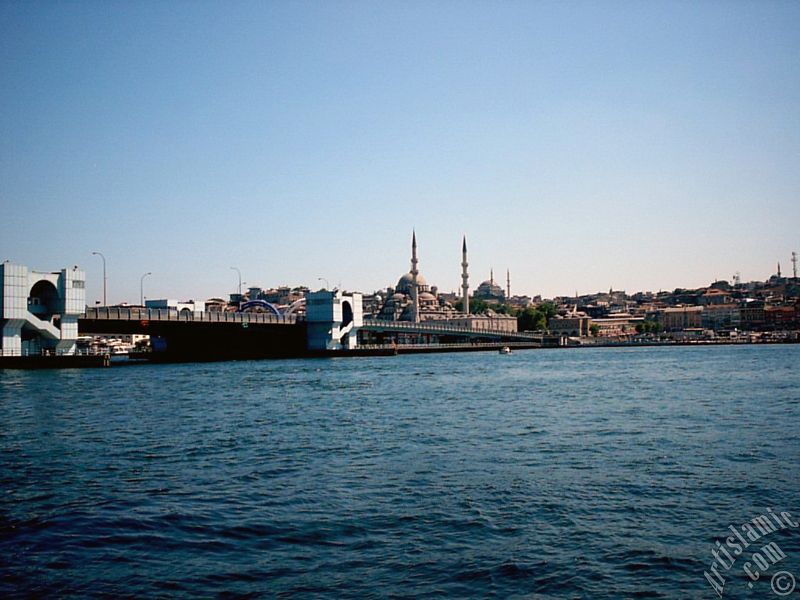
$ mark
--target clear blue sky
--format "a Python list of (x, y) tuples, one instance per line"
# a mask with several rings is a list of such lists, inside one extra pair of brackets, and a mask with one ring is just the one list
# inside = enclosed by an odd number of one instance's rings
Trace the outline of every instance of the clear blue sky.
[(5, 2), (0, 5), (0, 257), (46, 271), (77, 263), (88, 271), (87, 301), (101, 298), (101, 250), (108, 260), (110, 302), (138, 301), (140, 274), (151, 270), (146, 296), (203, 299), (236, 291), (236, 265), (247, 283), (266, 287), (283, 284), (319, 285), (318, 276), (362, 292), (383, 288), (408, 270), (410, 233), (416, 226), (422, 274), (445, 291), (459, 286), (461, 235), (468, 235), (473, 288), (490, 273), (511, 270), (513, 292), (548, 296), (613, 288), (631, 291), (704, 285), (740, 270), (744, 281), (772, 275), (777, 260), (788, 273), (790, 252), (800, 247), (800, 2), (178, 2), (97, 2)]

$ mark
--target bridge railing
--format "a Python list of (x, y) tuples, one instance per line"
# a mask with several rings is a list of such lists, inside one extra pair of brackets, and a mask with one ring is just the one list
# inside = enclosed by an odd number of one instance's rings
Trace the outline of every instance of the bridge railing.
[(498, 349), (498, 347), (506, 346), (510, 348), (530, 348), (532, 344), (541, 345), (540, 340), (534, 339), (525, 341), (483, 342), (474, 341), (470, 342), (459, 342), (427, 344), (408, 343), (382, 344), (359, 344), (356, 349), (365, 350), (396, 350), (400, 351), (410, 349), (459, 348), (475, 348)]
[(37, 357), (41, 356), (45, 357), (56, 356), (84, 356), (108, 354), (106, 350), (105, 352), (86, 348), (75, 348), (70, 350), (66, 349), (46, 348), (26, 349), (6, 349), (0, 348), (0, 357)]
[(295, 315), (282, 316), (266, 313), (234, 312), (200, 312), (178, 311), (170, 309), (125, 308), (112, 307), (95, 307), (86, 309), (84, 318), (97, 320), (152, 321), (200, 322), (211, 323), (242, 323), (265, 324), (295, 324), (298, 319)]
[(520, 339), (527, 339), (540, 338), (540, 335), (522, 333), (499, 329), (477, 328), (465, 327), (447, 324), (440, 324), (429, 321), (419, 323), (415, 323), (402, 321), (393, 321), (374, 319), (364, 319), (364, 328), (370, 329), (391, 330), (406, 330), (410, 332), (421, 333), (448, 333), (470, 335), (495, 335), (516, 337)]

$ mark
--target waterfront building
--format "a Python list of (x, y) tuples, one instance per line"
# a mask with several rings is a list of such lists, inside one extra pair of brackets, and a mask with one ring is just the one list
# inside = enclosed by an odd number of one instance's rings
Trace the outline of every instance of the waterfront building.
[(710, 329), (716, 331), (725, 329), (738, 328), (740, 325), (740, 310), (738, 305), (733, 303), (727, 303), (723, 304), (709, 304), (703, 307), (701, 315), (701, 324), (703, 328)]
[(770, 306), (765, 308), (765, 324), (768, 330), (782, 330), (800, 327), (800, 300), (794, 304), (790, 304), (777, 306)]
[(5, 262), (0, 265), (0, 324), (2, 331), (0, 338), (0, 356), (36, 355), (45, 353), (74, 355), (78, 336), (78, 318), (85, 312), (85, 273), (76, 266), (56, 272), (43, 272), (31, 271), (25, 266)]
[(589, 335), (589, 329), (593, 320), (585, 313), (578, 311), (576, 306), (574, 310), (566, 314), (557, 314), (551, 318), (548, 327), (553, 334), (570, 337), (584, 337)]
[(699, 306), (666, 307), (656, 313), (657, 321), (661, 326), (663, 330), (668, 332), (673, 331), (680, 331), (686, 329), (693, 329), (702, 327), (702, 317), (703, 307)]
[(489, 330), (507, 332), (517, 332), (518, 328), (518, 323), (516, 317), (504, 314), (497, 313), (488, 308), (484, 313), (478, 314), (460, 314), (447, 320), (446, 324), (476, 330)]
[(743, 330), (756, 331), (762, 329), (765, 323), (765, 305), (763, 301), (755, 300), (747, 300), (739, 306), (740, 323)]
[(591, 320), (591, 325), (597, 327), (597, 337), (610, 338), (620, 338), (636, 335), (636, 326), (644, 321), (644, 317), (627, 314), (614, 314), (616, 315)]

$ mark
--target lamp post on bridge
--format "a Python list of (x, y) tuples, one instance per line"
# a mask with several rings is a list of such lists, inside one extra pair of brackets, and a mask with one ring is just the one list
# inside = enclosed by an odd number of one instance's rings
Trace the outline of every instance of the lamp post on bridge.
[(101, 252), (97, 251), (93, 251), (91, 255), (97, 255), (101, 257), (103, 265), (103, 307), (107, 306), (107, 297), (106, 295), (107, 289), (106, 260), (105, 256)]
[(317, 277), (318, 281), (324, 281), (325, 283), (325, 290), (328, 290), (330, 286), (329, 287), (329, 283), (327, 279), (323, 277)]
[(238, 294), (240, 299), (241, 299), (242, 287), (242, 278), (240, 269), (236, 267), (230, 267), (231, 269), (236, 271), (238, 275)]
[(143, 308), (144, 306), (143, 283), (145, 277), (152, 275), (152, 272), (148, 272), (144, 274), (143, 274), (140, 279), (140, 303)]

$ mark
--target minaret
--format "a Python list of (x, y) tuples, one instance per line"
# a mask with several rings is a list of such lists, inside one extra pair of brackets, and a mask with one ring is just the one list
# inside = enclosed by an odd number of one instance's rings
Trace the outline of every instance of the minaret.
[(507, 269), (507, 280), (506, 297), (507, 301), (511, 296), (510, 283), (510, 271), (511, 270)]
[(781, 278), (781, 271), (780, 262), (778, 262), (777, 265), (777, 277), (780, 278)]
[(417, 266), (418, 262), (417, 255), (417, 244), (414, 230), (412, 230), (412, 253), (411, 264), (412, 286), (411, 292), (412, 294), (412, 301), (413, 321), (417, 323), (419, 322), (418, 278), (419, 271)]
[(491, 286), (495, 286), (494, 285), (493, 268), (490, 268), (490, 282)]
[(469, 314), (469, 299), (468, 266), (467, 255), (466, 236), (463, 237), (462, 252), (462, 309), (465, 314)]

